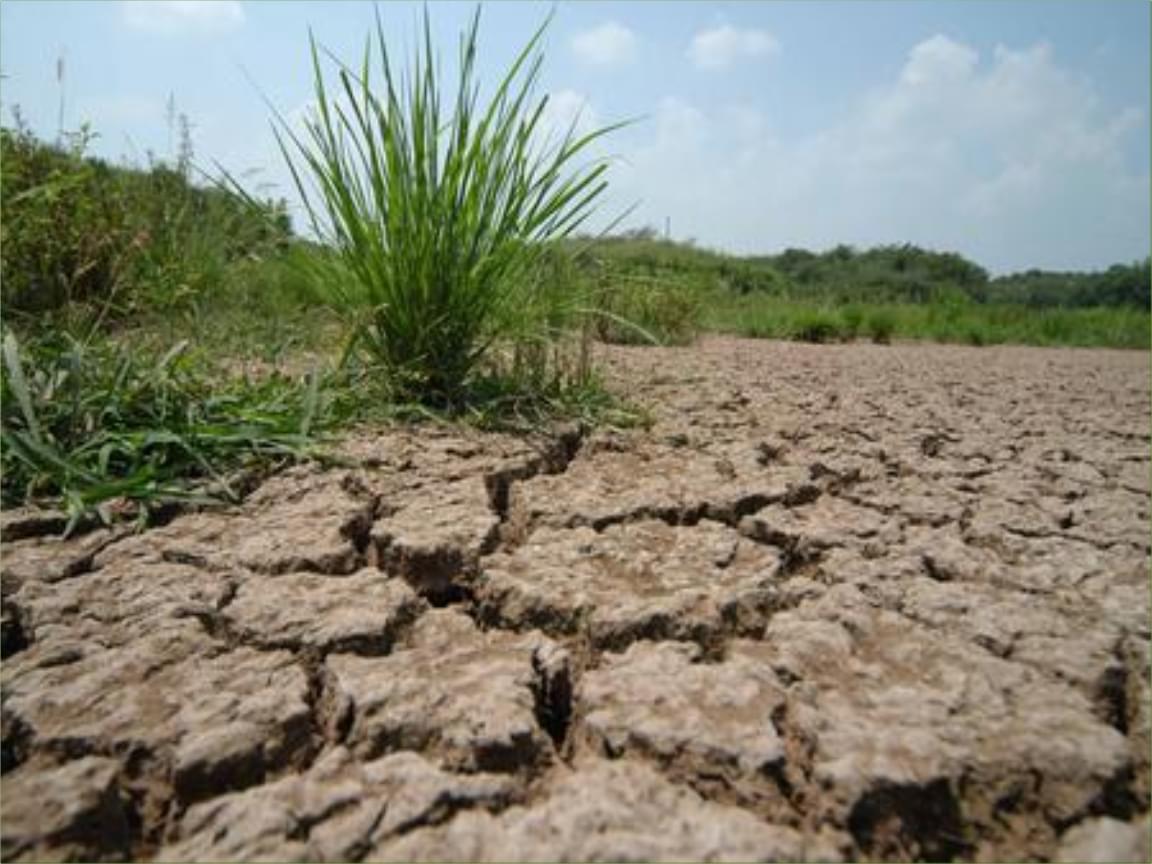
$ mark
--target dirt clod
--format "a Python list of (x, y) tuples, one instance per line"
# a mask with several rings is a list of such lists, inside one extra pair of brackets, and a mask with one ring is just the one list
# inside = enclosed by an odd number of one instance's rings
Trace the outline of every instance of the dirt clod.
[[(348, 695), (355, 710), (347, 738), (348, 747), (361, 759), (401, 750), (413, 750), (433, 754), (446, 766), (456, 770), (510, 772), (526, 772), (549, 762), (554, 754), (553, 741), (537, 719), (537, 691), (548, 686), (538, 655), (549, 650), (550, 642), (538, 634), (515, 635), (498, 631), (480, 632), (469, 617), (451, 609), (429, 611), (418, 620), (402, 643), (387, 657), (375, 658), (336, 654), (326, 661), (340, 691)], [(554, 667), (548, 673), (556, 678), (563, 671)]]
[(512, 553), (487, 557), (476, 592), (483, 619), (497, 625), (514, 628), (537, 627), (555, 636), (576, 635), (598, 650), (620, 650), (638, 639), (688, 639), (714, 649), (726, 634), (761, 631), (774, 606), (780, 559), (777, 550), (753, 542), (718, 522), (704, 521), (690, 527), (651, 520), (611, 526), (598, 533), (591, 528), (541, 529)]

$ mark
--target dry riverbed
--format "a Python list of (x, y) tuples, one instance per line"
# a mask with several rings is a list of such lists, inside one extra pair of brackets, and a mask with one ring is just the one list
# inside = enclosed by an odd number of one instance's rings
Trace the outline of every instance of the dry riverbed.
[(339, 446), (349, 468), (297, 467), (267, 481), (234, 511), (188, 514), (140, 535), (98, 530), (62, 543), (55, 519), (13, 511), (3, 518), (3, 857), (7, 860), (904, 860), (1149, 860), (1149, 354), (1137, 352), (922, 346), (822, 346), (712, 339), (691, 348), (606, 350), (611, 379), (654, 412), (649, 431), (562, 431), (535, 439), (429, 428), (356, 435)]

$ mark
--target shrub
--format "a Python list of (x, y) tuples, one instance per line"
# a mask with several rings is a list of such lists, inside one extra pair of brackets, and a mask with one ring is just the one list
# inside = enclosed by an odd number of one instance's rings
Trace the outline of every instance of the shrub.
[(850, 340), (855, 339), (862, 327), (864, 318), (864, 309), (859, 305), (855, 304), (851, 304), (841, 308), (840, 315), (845, 339)]
[(830, 311), (818, 310), (804, 310), (793, 323), (792, 337), (797, 340), (814, 343), (823, 343), (836, 340), (842, 337), (844, 330), (838, 319)]
[(68, 148), (52, 148), (38, 142), (26, 129), (0, 129), (0, 157), (4, 166), (0, 176), (0, 191), (4, 204), (0, 214), (0, 285), (6, 310), (39, 313), (73, 301), (103, 300), (111, 297), (120, 285), (134, 241), (124, 205), (108, 187), (108, 166), (82, 158), (90, 136), (85, 129), (72, 138)]
[(891, 312), (883, 309), (876, 309), (868, 315), (864, 325), (867, 335), (875, 344), (889, 344), (896, 327), (896, 321)]
[(1068, 316), (1059, 314), (1059, 310), (1044, 310), (1037, 313), (1035, 321), (1038, 339), (1043, 344), (1058, 344), (1066, 342), (1075, 336), (1075, 324)]
[(989, 337), (985, 329), (974, 323), (968, 326), (964, 334), (964, 340), (969, 344), (975, 346), (983, 346), (989, 343)]
[(498, 345), (535, 343), (552, 338), (558, 297), (543, 284), (537, 267), (546, 242), (568, 236), (586, 220), (606, 186), (604, 161), (573, 167), (588, 146), (615, 126), (577, 137), (573, 126), (557, 141), (543, 142), (540, 122), (548, 98), (534, 98), (543, 59), (539, 48), (546, 21), (511, 65), (486, 105), (480, 106), (476, 76), (478, 9), (461, 41), (458, 82), (453, 93), (442, 93), (427, 11), (411, 68), (403, 76), (395, 69), (378, 17), (375, 42), (382, 79), (379, 95), (372, 89), (373, 41), (369, 38), (358, 70), (336, 61), (334, 84), (323, 73), (315, 40), (311, 48), (317, 109), (300, 135), (279, 117), (279, 141), (317, 235), (337, 253), (333, 265), (316, 274), (323, 295), (351, 324), (353, 341), (379, 360), (391, 379), (417, 399), (434, 403), (457, 398), (477, 369), (500, 355)]

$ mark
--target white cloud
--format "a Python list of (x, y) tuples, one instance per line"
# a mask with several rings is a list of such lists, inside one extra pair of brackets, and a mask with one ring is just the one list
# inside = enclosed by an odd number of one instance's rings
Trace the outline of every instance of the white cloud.
[(694, 36), (687, 53), (690, 60), (699, 68), (724, 68), (741, 59), (755, 59), (769, 56), (779, 51), (779, 43), (769, 32), (759, 29), (740, 29), (727, 24), (698, 32)]
[(969, 47), (940, 33), (914, 46), (901, 73), (901, 81), (911, 86), (929, 86), (950, 81), (958, 81), (970, 77), (978, 62), (978, 53)]
[(704, 112), (687, 102), (676, 98), (669, 97), (662, 100), (655, 115), (658, 140), (662, 146), (673, 148), (696, 146), (705, 139), (708, 129), (708, 122)]
[(995, 271), (1030, 267), (1071, 268), (1099, 266), (1148, 254), (1150, 180), (1145, 166), (1132, 167), (1125, 155), (1144, 120), (1139, 108), (1106, 111), (1091, 83), (1060, 65), (1047, 44), (1017, 50), (1001, 47), (982, 58), (972, 47), (941, 35), (912, 47), (898, 76), (858, 100), (837, 125), (796, 137), (782, 138), (756, 106), (741, 104), (695, 104), (666, 98), (645, 130), (647, 138), (628, 154), (632, 170), (616, 172), (614, 197), (621, 203), (643, 200), (635, 220), (659, 225), (670, 215), (674, 235), (744, 252), (768, 252), (792, 245), (823, 249), (842, 242), (863, 246), (903, 242), (959, 251)]
[(580, 60), (591, 65), (609, 66), (626, 62), (635, 58), (637, 43), (636, 37), (630, 29), (614, 21), (609, 21), (601, 25), (573, 36), (571, 44), (573, 50)]
[(541, 117), (539, 130), (546, 138), (551, 137), (553, 141), (561, 139), (571, 130), (578, 136), (590, 133), (600, 126), (599, 115), (591, 105), (585, 95), (570, 89), (562, 89), (549, 94), (547, 104)]
[(120, 7), (122, 21), (131, 28), (160, 35), (217, 34), (237, 29), (244, 24), (245, 16), (243, 7), (239, 0), (122, 0)]

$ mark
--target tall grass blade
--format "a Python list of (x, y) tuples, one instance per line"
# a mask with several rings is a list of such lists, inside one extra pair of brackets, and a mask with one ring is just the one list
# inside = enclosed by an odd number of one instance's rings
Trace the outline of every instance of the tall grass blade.
[(38, 444), (42, 442), (42, 433), (31, 399), (20, 355), (19, 343), (12, 331), (5, 331), (3, 338), (3, 359), (8, 378), (8, 387), (18, 404), (31, 439)]

